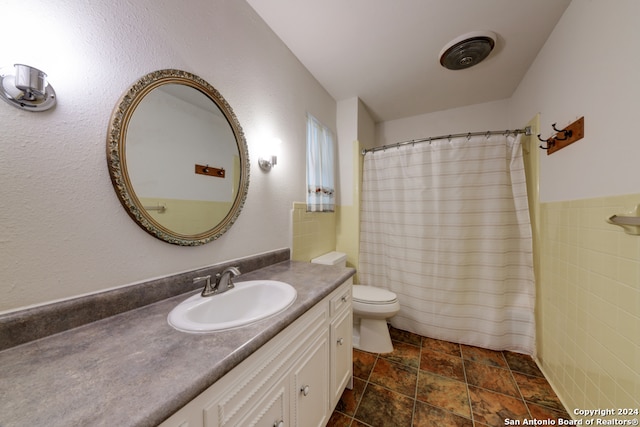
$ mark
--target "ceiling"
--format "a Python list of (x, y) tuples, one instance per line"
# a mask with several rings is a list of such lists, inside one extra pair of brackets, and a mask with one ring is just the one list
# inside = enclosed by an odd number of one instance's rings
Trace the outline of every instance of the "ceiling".
[[(571, 0), (246, 0), (336, 101), (358, 97), (367, 106), (375, 121), (384, 121), (512, 97), (511, 96)], [(453, 71), (443, 68), (439, 62), (440, 51), (450, 41), (464, 34), (480, 30), (489, 30), (499, 35), (495, 48), (485, 61), (469, 69)]]

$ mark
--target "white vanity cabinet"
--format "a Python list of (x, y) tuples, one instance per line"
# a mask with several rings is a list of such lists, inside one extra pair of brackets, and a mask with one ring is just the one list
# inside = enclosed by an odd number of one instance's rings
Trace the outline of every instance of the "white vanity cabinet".
[(225, 427), (229, 426), (284, 427), (304, 426), (315, 427), (325, 426), (345, 387), (351, 384), (352, 370), (351, 326), (352, 322), (351, 295), (352, 278), (348, 280), (219, 380), (160, 425), (162, 427)]

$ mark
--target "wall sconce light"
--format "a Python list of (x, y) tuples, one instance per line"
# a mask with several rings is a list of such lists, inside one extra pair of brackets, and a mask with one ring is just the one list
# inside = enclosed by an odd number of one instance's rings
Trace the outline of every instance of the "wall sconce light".
[(266, 157), (266, 159), (262, 157), (261, 156), (258, 160), (260, 168), (265, 171), (270, 171), (272, 167), (276, 165), (277, 163), (277, 156), (273, 155)]
[(277, 163), (277, 153), (279, 152), (280, 146), (282, 142), (279, 138), (269, 138), (263, 147), (263, 150), (258, 160), (259, 165), (262, 170), (267, 172), (271, 170)]
[(47, 82), (45, 73), (33, 67), (21, 64), (16, 64), (12, 67), (7, 67), (0, 70), (0, 97), (10, 104), (18, 108), (36, 112), (48, 110), (55, 105), (56, 101), (55, 91)]

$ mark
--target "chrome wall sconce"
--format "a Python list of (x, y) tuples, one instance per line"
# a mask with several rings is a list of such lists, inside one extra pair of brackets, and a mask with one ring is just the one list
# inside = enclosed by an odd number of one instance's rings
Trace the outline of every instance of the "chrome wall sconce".
[(277, 154), (279, 154), (282, 142), (279, 138), (275, 137), (265, 138), (261, 152), (259, 152), (259, 156), (258, 161), (260, 167), (263, 171), (268, 172), (277, 164)]
[(270, 171), (272, 167), (276, 165), (277, 163), (277, 156), (273, 155), (266, 158), (260, 157), (258, 161), (260, 168), (264, 171)]
[(47, 82), (45, 73), (33, 67), (21, 64), (16, 64), (12, 67), (7, 67), (0, 70), (0, 97), (8, 103), (18, 108), (35, 112), (48, 110), (55, 105), (56, 101), (55, 91)]

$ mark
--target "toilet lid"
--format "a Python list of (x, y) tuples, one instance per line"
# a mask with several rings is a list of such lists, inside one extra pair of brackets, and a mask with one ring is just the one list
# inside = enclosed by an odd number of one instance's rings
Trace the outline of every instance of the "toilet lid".
[(396, 294), (388, 290), (372, 286), (360, 285), (353, 285), (352, 290), (353, 300), (364, 303), (373, 304), (394, 303), (397, 299)]

